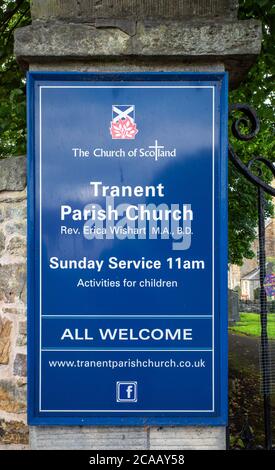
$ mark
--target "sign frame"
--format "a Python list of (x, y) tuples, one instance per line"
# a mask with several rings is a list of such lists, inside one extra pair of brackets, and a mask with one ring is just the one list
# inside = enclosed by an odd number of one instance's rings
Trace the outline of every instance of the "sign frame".
[[(227, 425), (228, 408), (228, 373), (227, 292), (227, 252), (228, 248), (227, 231), (227, 165), (228, 143), (227, 129), (228, 123), (228, 78), (226, 72), (191, 72), (139, 72), (107, 73), (73, 72), (29, 72), (27, 79), (27, 91), (28, 109), (27, 113), (28, 129), (28, 158), (27, 167), (28, 175), (27, 179), (28, 189), (28, 212), (27, 247), (28, 254), (27, 265), (27, 279), (28, 343), (27, 347), (28, 351), (27, 363), (28, 367), (28, 424), (33, 425), (68, 425), (139, 426), (143, 425), (162, 426), (207, 425), (223, 426)], [(113, 415), (97, 416), (84, 416), (83, 412), (76, 416), (41, 416), (37, 411), (37, 376), (38, 372), (37, 355), (37, 348), (39, 348), (39, 339), (35, 336), (37, 329), (37, 316), (35, 312), (34, 301), (37, 295), (35, 288), (35, 259), (37, 255), (34, 251), (35, 232), (37, 223), (35, 219), (35, 189), (36, 185), (35, 170), (35, 83), (45, 81), (88, 81), (129, 82), (152, 81), (156, 82), (169, 81), (178, 82), (193, 81), (197, 83), (216, 82), (220, 95), (220, 133), (219, 137), (220, 147), (220, 171), (218, 188), (214, 188), (219, 194), (219, 226), (217, 235), (219, 239), (219, 297), (218, 308), (220, 313), (219, 318), (219, 377), (218, 386), (219, 398), (218, 409), (215, 416), (199, 416), (194, 413), (192, 416), (157, 416), (149, 415), (145, 412), (134, 417)]]

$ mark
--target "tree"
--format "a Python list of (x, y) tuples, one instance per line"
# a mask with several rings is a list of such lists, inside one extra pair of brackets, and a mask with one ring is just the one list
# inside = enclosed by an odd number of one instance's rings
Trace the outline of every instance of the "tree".
[[(261, 128), (258, 136), (249, 142), (238, 142), (235, 138), (231, 139), (235, 150), (242, 160), (247, 163), (254, 156), (263, 156), (274, 162), (275, 141), (274, 136), (274, 96), (275, 60), (275, 5), (273, 0), (240, 0), (239, 19), (249, 19), (253, 18), (262, 20), (263, 32), (262, 51), (256, 64), (252, 67), (245, 80), (236, 90), (230, 93), (230, 103), (247, 103), (255, 109), (260, 120)], [(241, 264), (244, 257), (251, 258), (255, 255), (251, 249), (251, 244), (256, 237), (257, 219), (257, 207), (256, 190), (229, 162), (229, 259), (231, 263)], [(266, 216), (272, 215), (273, 209), (270, 198), (267, 198)], [(270, 183), (272, 177), (271, 172), (263, 169), (263, 178)]]
[[(248, 162), (253, 155), (261, 155), (273, 160), (275, 147), (273, 118), (274, 108), (274, 93), (273, 89), (274, 79), (275, 49), (275, 6), (273, 0), (240, 0), (239, 19), (246, 19), (255, 18), (261, 20), (263, 25), (263, 36), (262, 51), (257, 63), (253, 66), (244, 82), (240, 85), (238, 89), (230, 93), (230, 101), (237, 103), (248, 103), (255, 108), (261, 121), (261, 129), (259, 135), (252, 141), (248, 143), (241, 143), (232, 138), (232, 142), (236, 151), (244, 162)], [(0, 111), (0, 130), (1, 134), (0, 147), (0, 158), (12, 155), (18, 155), (26, 152), (26, 110), (25, 73), (19, 69), (13, 54), (13, 32), (15, 28), (24, 26), (30, 23), (30, 0), (0, 0), (0, 98), (1, 102)], [(231, 263), (241, 264), (244, 257), (253, 257), (255, 253), (251, 252), (251, 243), (255, 239), (257, 223), (256, 192), (255, 188), (240, 175), (233, 166), (229, 163), (229, 259)], [(268, 182), (271, 178), (270, 173), (264, 170), (264, 177)], [(270, 202), (267, 206), (267, 215), (273, 211)]]
[(13, 33), (15, 28), (27, 25), (30, 21), (30, 5), (29, 0), (15, 0), (17, 1), (0, 0), (0, 104), (0, 157), (2, 158), (11, 155), (18, 155), (26, 153), (26, 82), (25, 75), (16, 62), (13, 52)]

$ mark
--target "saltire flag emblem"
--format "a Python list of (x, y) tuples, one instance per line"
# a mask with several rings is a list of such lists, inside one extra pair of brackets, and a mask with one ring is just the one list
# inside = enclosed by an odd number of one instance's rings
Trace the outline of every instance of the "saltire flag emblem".
[(135, 121), (135, 105), (112, 105), (112, 120), (110, 124), (110, 133), (113, 139), (134, 139), (138, 131)]

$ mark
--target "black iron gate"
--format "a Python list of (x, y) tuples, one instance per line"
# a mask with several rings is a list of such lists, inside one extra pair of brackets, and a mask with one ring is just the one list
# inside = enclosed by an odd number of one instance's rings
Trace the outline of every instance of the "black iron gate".
[[(272, 428), (271, 405), (271, 371), (270, 348), (267, 327), (268, 320), (267, 303), (267, 297), (264, 283), (266, 278), (266, 259), (265, 236), (265, 210), (266, 198), (265, 193), (275, 197), (275, 188), (266, 183), (262, 178), (262, 171), (261, 166), (266, 165), (275, 178), (275, 166), (271, 161), (261, 156), (255, 156), (249, 161), (247, 165), (242, 162), (230, 144), (229, 146), (229, 158), (240, 173), (257, 188), (258, 226), (259, 252), (260, 288), (260, 308), (261, 340), (260, 344), (261, 350), (261, 354), (262, 388), (264, 404), (265, 448), (271, 451), (272, 447)], [(254, 138), (260, 130), (260, 123), (254, 110), (249, 106), (245, 104), (235, 104), (230, 106), (229, 112), (233, 114), (235, 110), (243, 115), (233, 120), (231, 129), (234, 137), (239, 140), (244, 141), (248, 141)], [(246, 430), (247, 448), (251, 448), (253, 439), (250, 432), (248, 423), (246, 423)], [(243, 127), (249, 130), (247, 134), (243, 131)]]

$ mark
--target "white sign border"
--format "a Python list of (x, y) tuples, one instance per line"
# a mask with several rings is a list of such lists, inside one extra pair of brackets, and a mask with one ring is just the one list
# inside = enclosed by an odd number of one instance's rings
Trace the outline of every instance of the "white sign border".
[[(76, 86), (70, 86), (40, 85), (39, 88), (39, 196), (39, 251), (39, 412), (68, 413), (72, 412), (81, 413), (149, 413), (159, 412), (162, 413), (200, 413), (202, 412), (211, 413), (215, 412), (215, 366), (214, 343), (215, 339), (214, 334), (214, 324), (215, 320), (214, 309), (214, 295), (215, 291), (214, 287), (215, 281), (214, 275), (215, 267), (214, 251), (215, 241), (215, 208), (214, 204), (215, 178), (215, 86), (112, 86), (92, 86), (88, 85)], [(42, 261), (42, 171), (42, 89), (90, 89), (92, 88), (110, 89), (117, 88), (138, 88), (145, 89), (150, 88), (171, 89), (212, 89), (212, 351), (212, 410), (118, 410), (52, 410), (42, 409)], [(100, 350), (102, 351), (115, 352), (115, 349), (111, 351), (107, 350)], [(143, 351), (141, 348), (136, 351)], [(78, 352), (78, 349), (73, 350)], [(181, 352), (181, 350), (176, 351)]]

